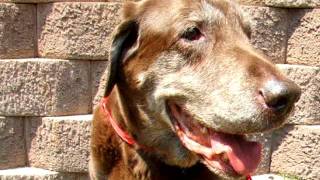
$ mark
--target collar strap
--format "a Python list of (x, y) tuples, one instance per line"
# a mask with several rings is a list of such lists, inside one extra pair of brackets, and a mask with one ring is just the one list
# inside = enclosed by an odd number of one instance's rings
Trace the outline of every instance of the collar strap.
[(120, 127), (120, 126), (112, 116), (112, 112), (106, 107), (106, 105), (108, 102), (108, 97), (103, 97), (100, 103), (107, 117), (107, 118), (115, 131), (120, 138), (124, 141), (130, 145), (134, 145), (137, 144), (136, 142), (131, 135)]

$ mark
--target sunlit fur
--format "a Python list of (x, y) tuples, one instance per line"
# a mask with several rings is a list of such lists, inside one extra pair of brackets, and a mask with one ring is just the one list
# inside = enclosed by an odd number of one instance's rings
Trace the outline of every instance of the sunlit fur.
[[(184, 147), (177, 136), (167, 111), (166, 101), (171, 100), (184, 106), (197, 122), (216, 131), (234, 134), (239, 134), (260, 132), (277, 127), (285, 120), (286, 116), (276, 117), (263, 109), (257, 101), (257, 90), (261, 83), (271, 79), (287, 80), (268, 60), (251, 46), (247, 35), (248, 25), (242, 16), (238, 7), (234, 2), (226, 0), (145, 0), (138, 2), (129, 2), (124, 7), (124, 13), (123, 22), (133, 20), (139, 24), (139, 37), (134, 49), (135, 55), (126, 60), (122, 66), (121, 79), (117, 84), (110, 96), (112, 101), (116, 102), (110, 106), (117, 119), (136, 139), (139, 143), (147, 146), (152, 149), (152, 157), (157, 157), (166, 164), (185, 168), (194, 166), (200, 160), (198, 156)], [(138, 172), (146, 172), (151, 173), (139, 179), (147, 179), (151, 177), (153, 172), (146, 167), (143, 157), (135, 154), (139, 162), (133, 174), (116, 168), (104, 168), (101, 158), (105, 155), (100, 152), (91, 154), (92, 167), (91, 176), (96, 178), (102, 174), (113, 177), (122, 175), (126, 177), (137, 177)], [(101, 132), (101, 126), (106, 126), (101, 122), (103, 117), (99, 105), (95, 113), (92, 148), (95, 153), (99, 147), (113, 150), (103, 143), (107, 141), (102, 138), (110, 137)], [(193, 42), (180, 38), (182, 33), (189, 27), (198, 27), (204, 36), (200, 39)], [(231, 179), (244, 177), (232, 177), (214, 168), (209, 169), (221, 178)], [(134, 153), (135, 149), (129, 149), (124, 143), (120, 143), (118, 151), (124, 154), (129, 152)], [(125, 155), (123, 159), (124, 164), (128, 162)]]

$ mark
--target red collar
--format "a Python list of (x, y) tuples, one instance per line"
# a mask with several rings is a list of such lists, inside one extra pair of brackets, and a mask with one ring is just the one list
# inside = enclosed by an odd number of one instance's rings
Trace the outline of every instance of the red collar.
[(100, 103), (104, 111), (107, 116), (107, 118), (115, 131), (120, 137), (121, 139), (130, 145), (134, 145), (137, 144), (136, 142), (130, 134), (122, 129), (116, 121), (112, 116), (112, 112), (106, 107), (106, 105), (108, 102), (108, 97), (103, 97)]

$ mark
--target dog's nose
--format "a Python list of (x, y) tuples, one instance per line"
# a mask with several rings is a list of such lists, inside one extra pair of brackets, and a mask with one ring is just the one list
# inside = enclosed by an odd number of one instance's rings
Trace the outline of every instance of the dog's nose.
[(267, 107), (271, 109), (276, 113), (280, 114), (287, 113), (289, 109), (291, 109), (295, 102), (299, 100), (301, 94), (301, 90), (299, 86), (293, 82), (289, 80), (285, 81), (270, 80), (265, 83), (263, 88), (261, 88), (259, 92), (260, 94), (263, 98)]

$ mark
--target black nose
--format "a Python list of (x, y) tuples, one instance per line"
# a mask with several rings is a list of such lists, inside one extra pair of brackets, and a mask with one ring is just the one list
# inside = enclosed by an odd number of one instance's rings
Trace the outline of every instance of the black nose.
[(298, 101), (300, 97), (301, 93), (301, 91), (300, 87), (293, 82), (288, 80), (289, 81), (286, 81), (270, 80), (265, 83), (263, 88), (262, 89), (261, 88), (259, 93), (263, 96), (266, 106), (271, 109), (275, 112), (280, 114), (285, 113), (286, 113), (293, 107), (294, 103)]

